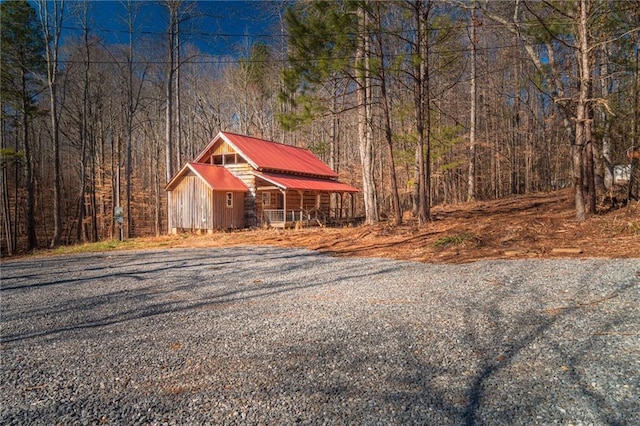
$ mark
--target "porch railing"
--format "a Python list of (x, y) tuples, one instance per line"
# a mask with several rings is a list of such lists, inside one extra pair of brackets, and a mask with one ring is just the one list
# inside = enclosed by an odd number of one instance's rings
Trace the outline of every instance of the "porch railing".
[(263, 212), (263, 220), (267, 223), (280, 223), (285, 222), (285, 217), (287, 222), (293, 222), (297, 221), (308, 220), (309, 218), (308, 214), (303, 210), (293, 210), (273, 209), (264, 209)]
[(316, 222), (321, 225), (325, 225), (329, 222), (338, 222), (351, 219), (347, 209), (342, 210), (338, 209), (333, 209), (329, 211), (325, 211), (317, 209), (308, 210), (300, 209), (282, 210), (284, 209), (265, 209), (262, 213), (262, 223), (272, 226), (281, 226), (285, 223), (302, 222)]

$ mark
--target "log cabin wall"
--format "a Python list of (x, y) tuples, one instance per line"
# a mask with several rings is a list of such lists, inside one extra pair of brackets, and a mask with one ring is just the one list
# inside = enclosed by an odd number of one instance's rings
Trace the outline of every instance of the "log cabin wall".
[(319, 209), (324, 212), (329, 212), (331, 208), (331, 198), (329, 193), (322, 193), (321, 192), (320, 197)]
[(256, 217), (258, 224), (262, 223), (264, 209), (277, 209), (276, 198), (280, 190), (271, 190), (269, 191), (261, 191), (257, 192), (255, 199), (255, 205)]
[[(301, 197), (300, 192), (293, 190), (289, 190), (287, 193), (287, 210), (299, 210), (301, 205), (301, 199), (302, 197), (302, 209), (308, 211), (318, 209), (324, 212), (328, 212), (330, 207), (329, 193), (320, 193), (313, 191), (305, 191)], [(318, 195), (320, 197), (320, 201), (318, 204)]]
[(256, 190), (256, 179), (252, 172), (252, 167), (246, 162), (239, 162), (235, 164), (226, 164), (225, 167), (235, 176), (241, 180), (250, 190), (244, 194), (244, 214), (243, 212), (245, 226), (250, 227), (256, 226), (258, 223), (256, 212), (256, 202), (255, 198)]
[(230, 171), (233, 175), (242, 180), (244, 184), (248, 187), (251, 193), (255, 194), (256, 190), (256, 179), (252, 172), (252, 167), (248, 163), (244, 162), (243, 163), (231, 164), (226, 164), (225, 168)]

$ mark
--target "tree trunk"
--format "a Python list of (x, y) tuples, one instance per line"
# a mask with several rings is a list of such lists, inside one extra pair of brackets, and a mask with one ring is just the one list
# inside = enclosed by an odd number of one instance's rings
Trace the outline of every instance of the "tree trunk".
[[(383, 116), (384, 131), (388, 157), (391, 189), (391, 194), (392, 206), (394, 217), (394, 224), (399, 226), (402, 222), (402, 212), (400, 207), (394, 154), (390, 114), (389, 101), (387, 92), (386, 75), (384, 65), (384, 47), (382, 41), (382, 37), (378, 35), (378, 53), (381, 58), (381, 64), (379, 73), (381, 97), (381, 101)], [(377, 9), (378, 29), (382, 32), (382, 26), (380, 22), (381, 15), (380, 8), (380, 3), (376, 3)]]
[[(338, 166), (338, 129), (339, 121), (337, 112), (337, 92), (338, 88), (336, 79), (333, 79), (332, 84), (333, 84), (331, 100), (331, 121), (330, 134), (329, 167), (337, 173), (339, 173)], [(332, 193), (330, 204), (334, 209), (338, 208), (338, 193)], [(341, 211), (335, 211), (336, 217), (341, 217)]]
[(86, 186), (86, 155), (88, 136), (88, 124), (89, 80), (90, 52), (88, 40), (88, 21), (87, 23), (88, 4), (83, 4), (84, 9), (83, 24), (83, 37), (85, 52), (84, 75), (82, 100), (81, 125), (80, 133), (81, 137), (80, 168), (80, 186), (78, 206), (78, 224), (76, 238), (77, 242), (85, 242), (87, 238), (87, 234), (85, 229), (84, 222), (86, 210), (85, 206)]
[(26, 195), (27, 199), (26, 212), (27, 250), (31, 252), (37, 247), (37, 243), (35, 221), (35, 199), (34, 188), (33, 165), (30, 141), (29, 126), (29, 111), (26, 75), (26, 70), (22, 69), (21, 72), (22, 97), (23, 141), (25, 153), (25, 168), (24, 166)]
[(476, 49), (476, 14), (475, 1), (472, 1), (471, 24), (471, 32), (470, 36), (471, 48), (471, 54), (470, 77), (471, 81), (470, 86), (470, 117), (469, 140), (469, 156), (467, 201), (475, 201), (476, 197), (476, 111), (477, 90), (476, 87), (476, 62), (477, 58)]
[[(599, 160), (596, 165), (596, 170), (598, 171), (596, 185), (607, 192), (611, 192), (613, 185), (613, 165), (611, 155), (611, 121), (607, 112), (604, 108), (600, 108), (598, 114), (602, 127), (602, 141), (601, 152), (595, 158)], [(601, 88), (601, 95), (603, 99), (608, 99), (610, 94), (610, 89), (609, 85), (610, 80), (608, 63), (609, 59), (608, 47), (605, 44), (601, 50), (602, 54), (602, 59), (600, 64)]]
[(430, 6), (425, 6), (422, 1), (416, 1), (414, 6), (417, 27), (416, 44), (415, 49), (419, 58), (414, 67), (414, 104), (417, 136), (416, 155), (416, 164), (414, 190), (414, 214), (418, 217), (419, 223), (425, 223), (429, 218), (429, 203), (428, 196), (430, 192), (427, 186), (427, 170), (425, 154), (425, 147), (428, 138), (425, 134), (425, 121), (428, 117), (427, 111), (429, 107), (428, 100), (428, 71), (427, 63), (429, 50), (428, 45), (428, 25)]
[(372, 224), (379, 221), (374, 178), (373, 143), (371, 131), (370, 114), (370, 96), (371, 90), (370, 86), (369, 55), (369, 38), (367, 28), (367, 12), (362, 6), (358, 9), (360, 29), (358, 48), (356, 53), (358, 114), (359, 146), (359, 151), (361, 163), (363, 182), (363, 190), (365, 213), (365, 220), (367, 224)]
[[(0, 176), (1, 180), (0, 184), (1, 188), (2, 204), (2, 215), (4, 231), (7, 244), (7, 254), (12, 255), (16, 250), (15, 241), (12, 233), (14, 228), (11, 213), (9, 186), (7, 185), (8, 167), (4, 167), (0, 167)], [(0, 124), (2, 127), (0, 130), (0, 148), (6, 149), (6, 135), (5, 122), (4, 118), (0, 118)], [(15, 183), (17, 184), (17, 178)]]
[(181, 59), (180, 50), (180, 32), (179, 25), (180, 21), (176, 18), (175, 45), (175, 61), (176, 65), (175, 78), (175, 126), (176, 144), (177, 164), (178, 170), (182, 166), (183, 160), (182, 156), (183, 152), (183, 148), (181, 118), (181, 90), (180, 63)]
[(429, 19), (430, 7), (426, 7), (423, 14), (424, 32), (424, 37), (422, 63), (422, 83), (423, 89), (422, 98), (424, 125), (424, 150), (423, 173), (422, 183), (420, 217), (423, 222), (430, 220), (431, 190), (431, 76), (429, 64)]
[[(50, 246), (54, 248), (59, 245), (62, 232), (61, 207), (61, 183), (60, 148), (57, 82), (58, 66), (58, 51), (64, 13), (64, 0), (55, 0), (51, 2), (44, 0), (39, 0), (38, 4), (40, 20), (44, 36), (47, 72), (47, 83), (49, 99), (52, 140), (54, 178), (53, 193), (53, 208), (54, 228)], [(53, 5), (53, 13), (49, 12), (49, 3)]]
[(579, 46), (578, 50), (579, 80), (579, 90), (576, 108), (575, 138), (572, 149), (573, 180), (575, 195), (576, 219), (581, 222), (586, 217), (584, 192), (585, 188), (585, 176), (583, 172), (583, 167), (590, 164), (585, 161), (585, 154), (588, 137), (590, 137), (590, 123), (588, 111), (588, 100), (590, 76), (589, 73), (589, 62), (587, 32), (587, 9), (586, 0), (578, 0), (577, 8), (580, 14), (577, 20), (577, 35)]
[(169, 181), (173, 175), (173, 153), (174, 149), (173, 138), (173, 102), (174, 104), (173, 90), (175, 70), (175, 46), (177, 11), (177, 2), (169, 0), (167, 5), (169, 9), (168, 46), (168, 61), (167, 80), (165, 83), (165, 98), (166, 102), (165, 121), (165, 144), (166, 166), (166, 180)]
[(635, 64), (636, 68), (635, 73), (635, 97), (634, 102), (635, 108), (634, 115), (633, 138), (633, 145), (627, 153), (631, 155), (630, 162), (630, 167), (629, 182), (627, 192), (627, 199), (629, 203), (633, 196), (633, 191), (634, 185), (640, 185), (640, 182), (635, 182), (636, 170), (639, 160), (634, 157), (634, 152), (640, 149), (640, 68), (640, 34), (636, 33), (635, 60)]

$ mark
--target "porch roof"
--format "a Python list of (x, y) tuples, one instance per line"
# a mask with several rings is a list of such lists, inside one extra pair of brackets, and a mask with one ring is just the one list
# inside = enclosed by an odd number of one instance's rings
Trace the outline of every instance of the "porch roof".
[(166, 190), (170, 191), (174, 189), (185, 175), (190, 171), (203, 180), (208, 187), (215, 191), (247, 192), (248, 188), (243, 182), (224, 167), (210, 164), (190, 162), (185, 165), (172, 179), (166, 186)]
[(303, 176), (289, 175), (253, 171), (254, 175), (284, 190), (303, 190), (338, 193), (355, 193), (360, 192), (358, 189), (333, 179), (326, 179)]

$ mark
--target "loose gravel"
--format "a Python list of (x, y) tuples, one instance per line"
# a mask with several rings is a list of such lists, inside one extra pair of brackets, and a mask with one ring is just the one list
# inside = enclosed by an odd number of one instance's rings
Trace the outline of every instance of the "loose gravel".
[(248, 424), (252, 425), (295, 424), (431, 424), (435, 425), (640, 424), (640, 259), (487, 261), (458, 265), (428, 264), (375, 259), (335, 258), (310, 251), (260, 247), (242, 247), (89, 254), (11, 261), (1, 263), (1, 327), (0, 425), (102, 424), (123, 425)]

